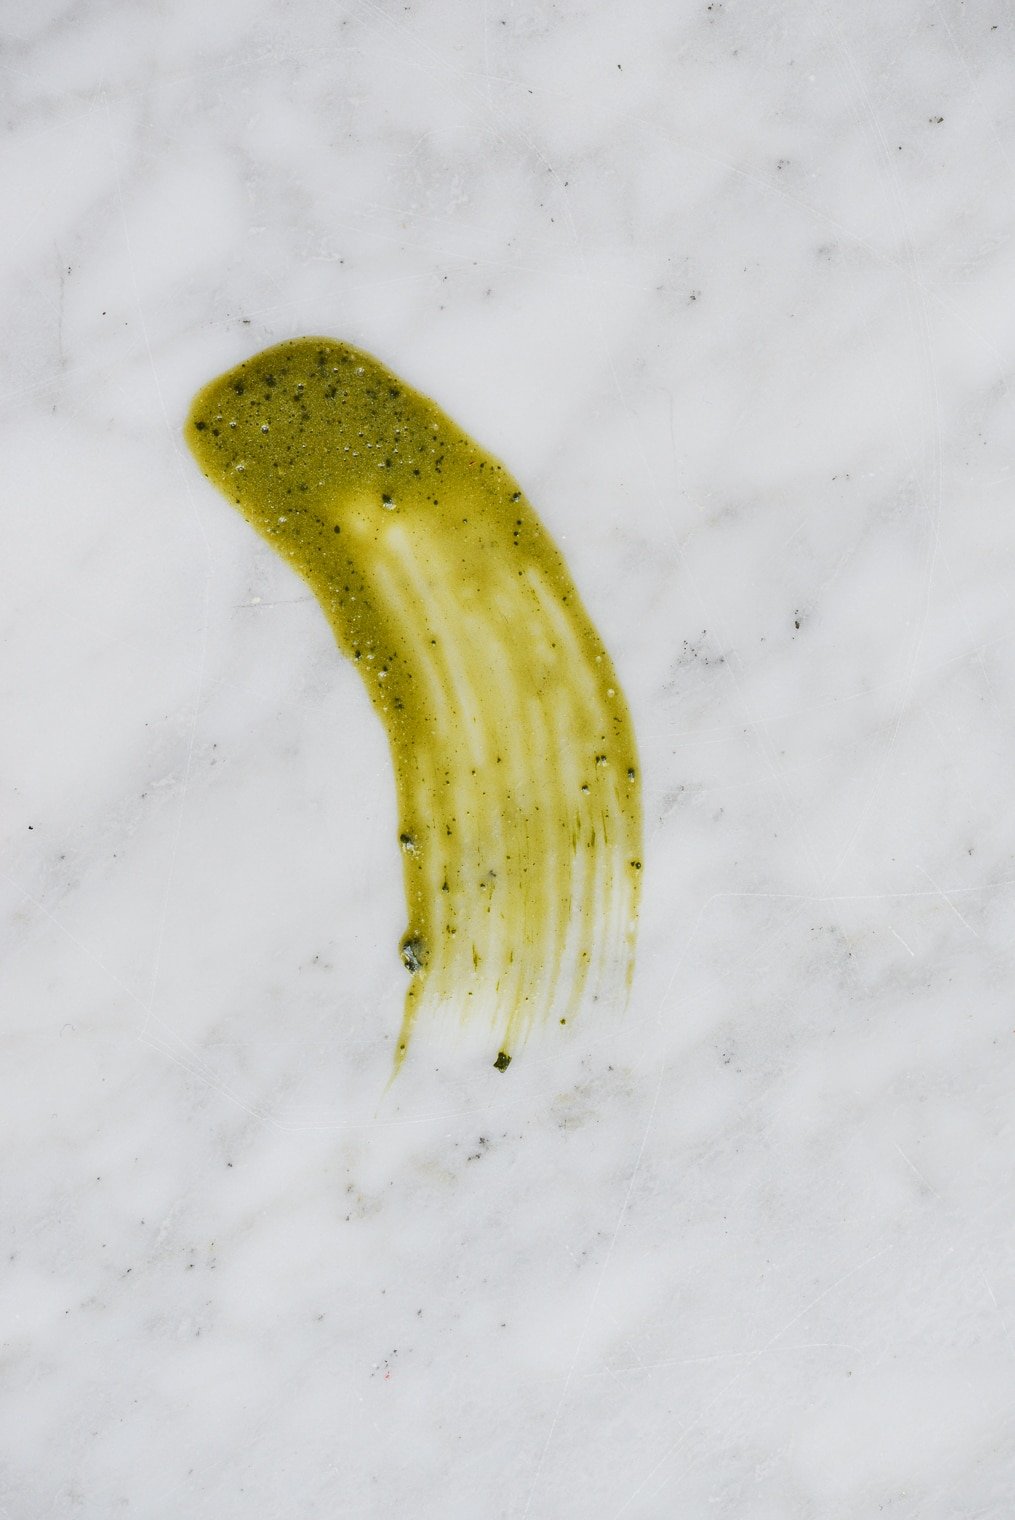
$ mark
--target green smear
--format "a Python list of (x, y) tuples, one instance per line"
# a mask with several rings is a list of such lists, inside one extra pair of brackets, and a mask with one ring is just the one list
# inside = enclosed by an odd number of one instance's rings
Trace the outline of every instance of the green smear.
[(311, 586), (345, 655), (355, 663), (386, 731), (394, 765), (409, 924), (400, 951), (410, 976), (395, 1068), (423, 1007), (442, 1017), (487, 1020), (505, 1068), (511, 1050), (536, 1022), (568, 1021), (588, 991), (603, 996), (630, 983), (641, 870), (641, 803), (634, 733), (615, 670), (577, 595), (564, 562), (515, 480), (435, 405), (365, 353), (332, 340), (309, 338), (271, 348), (210, 383), (195, 398), (184, 433), (203, 472)]

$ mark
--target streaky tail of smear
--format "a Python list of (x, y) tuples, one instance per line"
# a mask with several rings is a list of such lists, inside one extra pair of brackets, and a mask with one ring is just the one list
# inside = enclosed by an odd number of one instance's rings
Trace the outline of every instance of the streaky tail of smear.
[[(615, 743), (618, 713), (625, 730), (629, 722), (610, 664), (586, 660), (581, 615), (560, 600), (544, 576), (494, 578), (498, 617), (477, 619), (470, 598), (434, 597), (437, 585), (446, 585), (449, 569), (439, 553), (423, 556), (410, 532), (389, 535), (381, 579), (390, 602), (430, 631), (423, 653), (426, 690), (437, 693), (423, 758), (418, 734), (396, 774), (433, 777), (435, 795), (405, 798), (402, 814), (447, 817), (446, 794), (455, 799), (451, 832), (427, 831), (428, 880), (441, 883), (441, 911), (431, 917), (432, 944), (427, 962), (415, 969), (407, 994), (396, 1068), (421, 1017), (445, 1024), (483, 1023), (504, 1053), (516, 1049), (541, 1020), (572, 1021), (586, 996), (614, 999), (629, 983), (637, 889), (631, 862), (640, 846), (640, 817), (631, 807), (633, 753)], [(511, 597), (521, 605), (505, 617)]]

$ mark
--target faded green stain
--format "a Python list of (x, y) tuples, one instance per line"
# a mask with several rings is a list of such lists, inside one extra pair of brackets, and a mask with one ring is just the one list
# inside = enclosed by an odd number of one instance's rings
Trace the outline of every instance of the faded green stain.
[(311, 586), (345, 655), (355, 662), (386, 731), (395, 771), (408, 924), (400, 952), (410, 975), (396, 1069), (421, 1009), (487, 1022), (497, 1042), (499, 1069), (536, 1021), (567, 1022), (588, 991), (601, 995), (630, 982), (641, 869), (641, 804), (634, 733), (618, 678), (558, 552), (515, 480), (436, 406), (366, 354), (333, 340), (309, 338), (270, 348), (215, 380), (196, 396), (184, 431), (202, 471)]

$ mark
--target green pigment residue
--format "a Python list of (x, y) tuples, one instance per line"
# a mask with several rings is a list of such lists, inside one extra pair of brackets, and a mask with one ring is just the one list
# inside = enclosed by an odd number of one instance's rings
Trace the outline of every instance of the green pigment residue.
[(641, 807), (634, 733), (618, 678), (557, 550), (514, 479), (434, 405), (365, 353), (328, 339), (300, 339), (265, 351), (203, 388), (193, 403), (185, 434), (202, 470), (312, 587), (344, 653), (355, 662), (387, 733), (395, 771), (409, 924), (400, 951), (410, 976), (396, 1067), (421, 1008), (488, 1020), (504, 1060), (535, 1021), (567, 1022), (587, 992), (608, 993), (631, 978), (641, 864)]

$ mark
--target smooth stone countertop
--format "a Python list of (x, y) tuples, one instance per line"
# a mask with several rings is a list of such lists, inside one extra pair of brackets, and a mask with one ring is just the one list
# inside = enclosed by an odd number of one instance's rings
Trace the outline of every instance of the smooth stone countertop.
[[(831, 1520), (1009, 1520), (1015, 1488), (1015, 1255), (1013, 1249), (1015, 554), (1013, 451), (1015, 61), (1010, 7), (900, 1), (888, 6), (515, 0), (430, 4), (44, 0), (5, 17), (0, 453), (3, 458), (0, 1061), (0, 1516), (203, 1520)], [(644, 903), (631, 1004), (589, 1008), (572, 1031), (537, 1031), (503, 1075), (474, 1047), (419, 1034), (401, 1075), (387, 1087), (406, 977), (396, 950), (405, 921), (392, 775), (380, 725), (307, 589), (200, 476), (180, 432), (197, 387), (261, 347), (310, 332), (362, 346), (433, 398), (514, 472), (559, 545), (616, 664), (634, 716), (646, 793)]]

